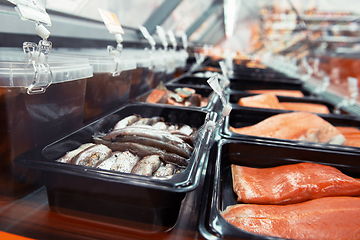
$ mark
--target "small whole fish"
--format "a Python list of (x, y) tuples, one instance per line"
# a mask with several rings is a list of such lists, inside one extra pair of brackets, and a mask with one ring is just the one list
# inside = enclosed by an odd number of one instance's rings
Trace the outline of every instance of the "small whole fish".
[(157, 148), (144, 145), (136, 143), (128, 142), (113, 142), (104, 140), (100, 138), (94, 138), (94, 141), (98, 144), (103, 144), (110, 148), (113, 151), (129, 151), (134, 154), (142, 158), (149, 155), (159, 155), (163, 160), (163, 161), (175, 164), (178, 166), (183, 167), (188, 165), (187, 159), (176, 154), (172, 153), (168, 153), (164, 151)]
[(116, 162), (118, 155), (121, 152), (113, 152), (112, 155), (103, 161), (102, 162), (98, 162), (95, 166), (95, 168), (103, 169), (106, 170), (110, 170), (114, 163)]
[(166, 130), (168, 126), (167, 127), (166, 123), (162, 122), (158, 122), (154, 124), (153, 123), (152, 127), (160, 130)]
[(132, 170), (136, 164), (140, 159), (139, 157), (135, 155), (128, 151), (123, 152), (117, 153), (116, 154), (116, 161), (112, 166), (110, 170), (117, 171), (125, 173), (131, 173)]
[(155, 177), (162, 177), (171, 176), (175, 173), (176, 169), (176, 166), (173, 165), (169, 163), (167, 164), (161, 163), (161, 165), (154, 174)]
[(70, 163), (73, 158), (83, 150), (95, 145), (94, 143), (85, 143), (87, 144), (83, 144), (78, 148), (76, 149), (66, 153), (64, 156), (57, 160), (58, 162), (69, 163)]
[(103, 140), (115, 140), (116, 137), (120, 135), (125, 136), (130, 135), (135, 136), (133, 135), (144, 137), (146, 137), (162, 141), (169, 142), (174, 142), (181, 143), (185, 142), (183, 140), (167, 131), (159, 130), (154, 128), (150, 126), (137, 126), (139, 127), (133, 126), (128, 126), (128, 127), (114, 131), (111, 132), (104, 136)]
[(101, 162), (110, 156), (111, 152), (112, 152), (111, 149), (104, 145), (100, 144), (98, 144), (85, 149), (76, 155), (71, 161), (72, 164), (78, 165), (89, 166), (93, 167), (99, 162)]
[(135, 174), (148, 176), (152, 176), (155, 171), (160, 167), (161, 163), (160, 157), (157, 155), (149, 155), (138, 161), (132, 170), (131, 173)]
[(114, 127), (113, 131), (118, 129), (125, 128), (125, 127), (134, 123), (140, 119), (141, 118), (140, 115), (138, 115), (134, 114), (134, 115), (129, 116), (123, 119), (116, 123), (116, 125)]
[(127, 136), (119, 136), (116, 138), (116, 142), (130, 142), (137, 143), (148, 146), (154, 147), (165, 150), (166, 151), (170, 153), (174, 153), (186, 158), (189, 158), (192, 152), (190, 147), (185, 143), (179, 144), (173, 144), (170, 142), (165, 142), (145, 137), (133, 136), (129, 135)]

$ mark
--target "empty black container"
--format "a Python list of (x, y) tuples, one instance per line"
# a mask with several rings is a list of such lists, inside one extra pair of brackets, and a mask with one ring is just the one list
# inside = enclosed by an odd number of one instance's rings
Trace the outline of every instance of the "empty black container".
[(117, 224), (121, 227), (139, 230), (144, 233), (152, 233), (166, 231), (172, 228), (177, 220), (181, 203), (187, 192), (194, 190), (199, 185), (199, 180), (204, 163), (204, 151), (202, 142), (196, 147), (185, 170), (167, 178), (159, 178), (130, 174), (56, 162), (56, 160), (62, 156), (68, 151), (75, 149), (84, 143), (92, 142), (93, 134), (99, 132), (108, 132), (120, 119), (133, 114), (139, 114), (143, 117), (159, 116), (164, 117), (166, 122), (174, 124), (185, 124), (198, 128), (203, 124), (206, 117), (215, 120), (216, 114), (200, 110), (177, 107), (156, 106), (145, 104), (127, 105), (116, 112), (101, 119), (49, 145), (37, 147), (21, 155), (16, 159), (16, 163), (23, 166), (36, 169), (43, 173), (43, 183), (47, 190), (49, 205), (52, 210), (59, 213), (99, 221), (104, 221)]
[(360, 165), (359, 161), (360, 153), (356, 154), (347, 154), (334, 151), (326, 151), (285, 146), (280, 146), (269, 143), (265, 144), (261, 143), (231, 140), (220, 140), (217, 154), (210, 155), (207, 178), (206, 177), (199, 219), (199, 230), (203, 237), (207, 239), (279, 239), (279, 238), (255, 234), (239, 229), (228, 222), (222, 217), (221, 213), (228, 206), (237, 204), (237, 197), (233, 189), (233, 185), (231, 171), (231, 164), (260, 168), (272, 167), (303, 162), (313, 162), (332, 166), (337, 168), (345, 174), (352, 177), (360, 178)]
[[(237, 128), (254, 125), (274, 115), (279, 114), (279, 110), (265, 109), (260, 110), (253, 108), (234, 108), (224, 121), (223, 128), (220, 134), (225, 138), (238, 139), (244, 139), (253, 141), (264, 142), (273, 142), (279, 144), (291, 146), (296, 146), (310, 148), (317, 148), (325, 150), (334, 150), (346, 152), (359, 152), (360, 148), (342, 145), (338, 145), (322, 143), (318, 143), (306, 141), (290, 140), (281, 139), (266, 137), (253, 136), (240, 134), (233, 132), (228, 128), (231, 126)], [(356, 116), (347, 115), (323, 114), (322, 113), (321, 117), (328, 122), (334, 126), (339, 126), (360, 127), (360, 118)], [(292, 112), (290, 111), (285, 111), (282, 113), (288, 112)]]

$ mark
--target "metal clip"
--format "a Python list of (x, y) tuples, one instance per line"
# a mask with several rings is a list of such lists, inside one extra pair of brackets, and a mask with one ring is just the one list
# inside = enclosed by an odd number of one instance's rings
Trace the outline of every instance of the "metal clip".
[(48, 55), (52, 47), (52, 42), (45, 40), (40, 40), (38, 44), (31, 42), (23, 42), (23, 50), (27, 59), (32, 65), (34, 69), (34, 77), (33, 81), (27, 89), (27, 94), (32, 95), (30, 94), (35, 94), (44, 93), (48, 87), (52, 84), (52, 72), (48, 64)]

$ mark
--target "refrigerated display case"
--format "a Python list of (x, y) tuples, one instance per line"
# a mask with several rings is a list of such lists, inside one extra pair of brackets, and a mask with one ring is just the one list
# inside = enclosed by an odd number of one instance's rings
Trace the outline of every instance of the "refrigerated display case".
[[(0, 66), (3, 94), (3, 130), (1, 176), (3, 184), (0, 194), (0, 239), (4, 233), (31, 239), (279, 239), (294, 235), (282, 235), (284, 231), (266, 232), (258, 225), (257, 232), (226, 219), (225, 214), (231, 206), (250, 207), (250, 203), (237, 197), (236, 180), (233, 166), (268, 169), (300, 163), (309, 163), (329, 167), (346, 175), (359, 190), (353, 178), (359, 179), (360, 115), (358, 52), (360, 15), (357, 2), (349, 0), (342, 3), (317, 0), (294, 1), (192, 0), (120, 0), (32, 1), (31, 5), (45, 6), (51, 20), (49, 40), (53, 47), (47, 52), (48, 62), (39, 62), (40, 70), (48, 66), (39, 83), (34, 81), (38, 73), (36, 60), (43, 58), (31, 57), (23, 42), (39, 42), (34, 22), (21, 20), (13, 6), (27, 1), (0, 1)], [(111, 12), (116, 15), (124, 31), (120, 38), (108, 31), (100, 16), (98, 8)], [(356, 232), (360, 223), (357, 212), (353, 210), (349, 229)], [(327, 229), (313, 223), (314, 231), (305, 237), (317, 236)], [(333, 227), (327, 234), (343, 234), (344, 227)], [(301, 232), (301, 227), (287, 226), (285, 232)], [(331, 207), (339, 216), (348, 210)], [(165, 30), (165, 40), (157, 30), (159, 26)], [(357, 195), (345, 196), (358, 202)], [(302, 194), (295, 188), (294, 197)], [(319, 186), (315, 179), (311, 186)], [(24, 185), (30, 189), (17, 188)]]

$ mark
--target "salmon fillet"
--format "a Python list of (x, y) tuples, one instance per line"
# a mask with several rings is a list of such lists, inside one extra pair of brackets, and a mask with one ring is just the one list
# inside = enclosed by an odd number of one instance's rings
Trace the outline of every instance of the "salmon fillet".
[(324, 105), (320, 104), (309, 103), (305, 103), (287, 102), (281, 102), (280, 104), (283, 108), (283, 109), (295, 111), (302, 111), (318, 113), (329, 114), (330, 113), (328, 108)]
[(247, 92), (258, 94), (269, 93), (274, 93), (276, 95), (281, 96), (298, 97), (304, 97), (304, 95), (301, 91), (297, 90), (283, 90), (279, 89), (275, 90), (271, 89), (266, 89), (264, 90), (247, 90)]
[(344, 144), (343, 145), (356, 147), (360, 147), (360, 131), (358, 128), (354, 127), (347, 127), (339, 126), (335, 128), (344, 136), (346, 140)]
[(236, 133), (240, 134), (283, 139), (294, 140), (299, 140), (315, 142), (337, 144), (343, 144), (346, 140), (337, 129), (325, 120), (315, 114), (304, 112), (294, 112), (290, 113), (286, 113), (274, 115), (254, 125), (240, 128), (235, 128), (230, 125), (230, 130)]
[(320, 113), (328, 114), (329, 110), (326, 106), (321, 104), (307, 103), (285, 102), (279, 102), (278, 98), (276, 97), (275, 93), (270, 92), (268, 93), (260, 94), (258, 95), (240, 98), (238, 102), (238, 105), (248, 107), (264, 108), (275, 109), (282, 109), (296, 111), (302, 111)]
[(344, 174), (336, 168), (320, 164), (310, 163), (300, 163), (269, 168), (253, 168), (234, 165), (231, 165), (234, 192), (237, 194), (239, 202), (261, 204), (284, 204), (297, 203), (318, 198), (334, 196), (360, 196), (360, 182), (355, 179)]
[(266, 94), (261, 94), (253, 96), (245, 97), (239, 99), (238, 104), (238, 105), (248, 107), (264, 108), (277, 109), (282, 109), (284, 108), (280, 105), (278, 100), (275, 94), (273, 93), (264, 93)]
[(241, 204), (229, 206), (222, 212), (222, 216), (233, 225), (243, 230), (257, 234), (293, 239), (312, 239), (316, 240), (323, 239), (344, 239), (348, 240), (355, 239), (360, 239), (360, 198), (354, 197), (327, 197), (296, 204), (284, 205), (268, 205), (246, 204)]

